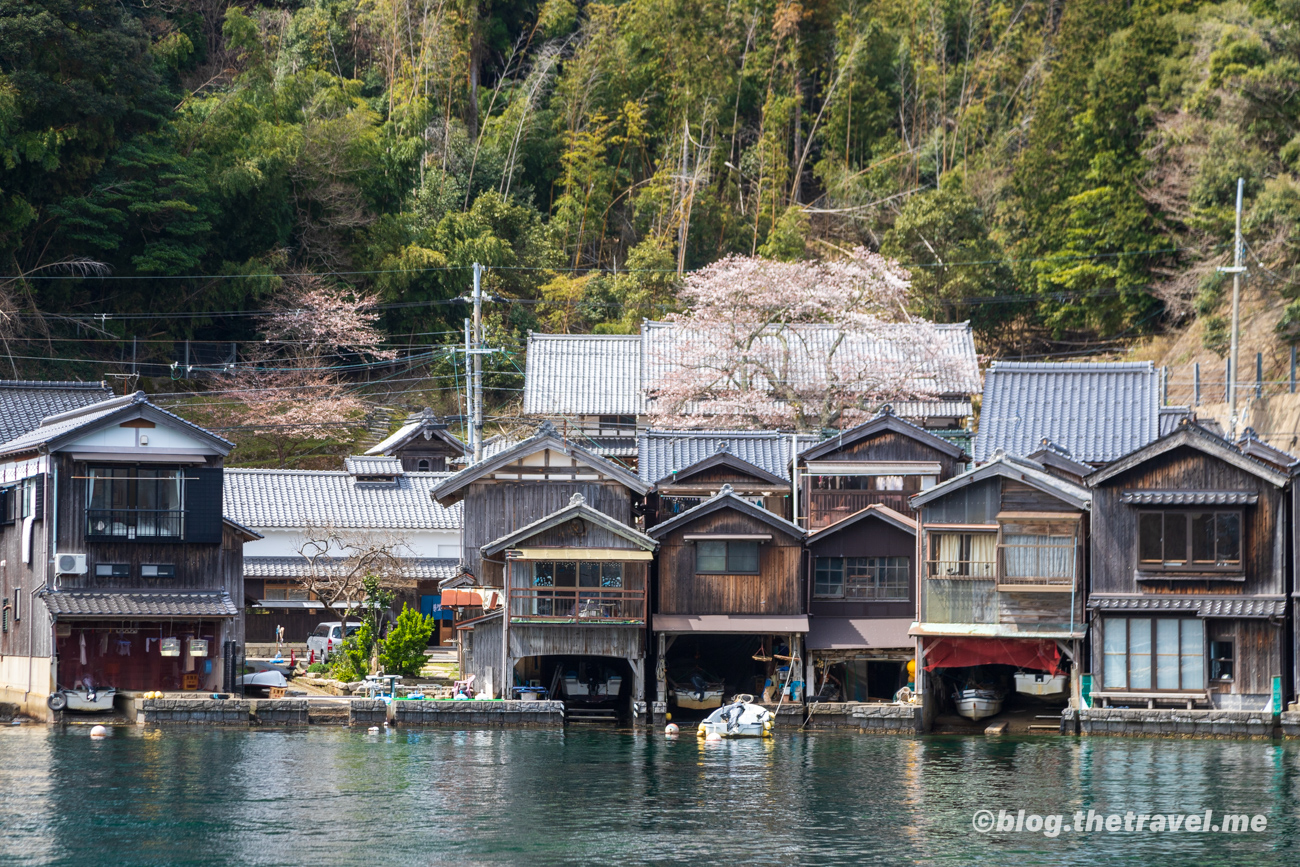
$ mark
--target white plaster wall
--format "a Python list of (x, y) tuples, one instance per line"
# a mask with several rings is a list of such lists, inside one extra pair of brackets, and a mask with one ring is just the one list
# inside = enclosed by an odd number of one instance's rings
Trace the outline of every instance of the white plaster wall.
[[(408, 530), (393, 532), (405, 540), (408, 550), (403, 555), (420, 558), (435, 558), (442, 557), (456, 559), (460, 557), (461, 537), (459, 530)], [(299, 556), (299, 548), (304, 540), (299, 529), (270, 528), (255, 528), (267, 538), (245, 543), (244, 552), (245, 557), (278, 557)]]

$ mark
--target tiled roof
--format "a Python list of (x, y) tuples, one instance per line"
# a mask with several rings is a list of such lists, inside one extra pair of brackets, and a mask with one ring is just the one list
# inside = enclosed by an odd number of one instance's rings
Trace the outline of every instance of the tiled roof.
[(224, 591), (161, 591), (157, 590), (117, 591), (66, 590), (45, 592), (41, 594), (51, 614), (63, 617), (220, 617), (235, 616), (239, 613), (228, 593)]
[(641, 337), (634, 335), (551, 335), (530, 333), (527, 350), (523, 412), (530, 415), (641, 414), (644, 410), (640, 384), (641, 364)]
[(345, 468), (348, 473), (355, 476), (399, 476), (404, 473), (401, 462), (398, 458), (378, 456), (350, 456), (345, 459)]
[(43, 418), (114, 398), (113, 390), (104, 382), (92, 382), (0, 380), (0, 442), (7, 442), (38, 427)]
[(1265, 617), (1284, 616), (1286, 608), (1286, 597), (1216, 596), (1180, 596), (1168, 594), (1136, 595), (1091, 595), (1087, 603), (1089, 608), (1102, 611), (1179, 612), (1193, 612), (1202, 617)]
[(189, 421), (150, 402), (142, 390), (132, 394), (82, 406), (46, 417), (38, 427), (0, 445), (0, 455), (27, 451), (56, 440), (101, 421), (115, 414), (138, 406), (147, 408), (147, 412), (176, 422), (178, 426), (197, 433), (215, 445), (226, 447), (222, 449), (223, 454), (235, 445), (231, 442), (196, 425)]
[(1148, 444), (1160, 434), (1160, 376), (1153, 363), (1043, 363), (997, 362), (986, 373), (979, 425), (973, 448), (976, 462), (987, 461), (999, 447), (1010, 454), (1024, 456), (1038, 450), (1044, 437), (1068, 451), (1075, 460), (1089, 463), (1108, 462)]
[[(913, 331), (900, 331), (900, 339), (889, 339), (886, 333), (867, 335), (844, 334), (841, 329), (820, 325), (791, 326), (791, 330), (798, 333), (800, 340), (791, 344), (788, 377), (797, 386), (809, 388), (826, 382), (827, 358), (834, 358), (834, 365), (848, 369), (863, 369), (885, 361), (897, 363), (901, 367), (917, 365), (904, 387), (918, 394), (957, 395), (979, 393), (981, 386), (977, 355), (969, 323), (935, 325), (939, 356), (930, 360), (916, 361)], [(647, 392), (674, 368), (679, 345), (690, 338), (690, 332), (682, 330), (677, 323), (648, 321), (642, 325), (642, 386)]]
[(963, 418), (973, 414), (973, 405), (971, 401), (942, 400), (936, 401), (916, 400), (918, 401), (887, 401), (892, 413), (898, 417), (912, 421), (936, 418)]
[[(308, 564), (304, 557), (244, 557), (244, 574), (246, 578), (260, 579), (271, 578), (301, 578), (309, 573)], [(454, 558), (401, 558), (402, 576), (415, 580), (443, 580), (454, 577), (459, 573), (459, 561)]]
[(1091, 504), (1091, 491), (1082, 485), (1049, 473), (1043, 465), (1030, 459), (998, 453), (988, 462), (977, 466), (912, 496), (911, 501), (913, 508), (925, 505), (973, 483), (994, 477), (1010, 478), (1051, 494), (1080, 509), (1089, 509)]
[(449, 431), (444, 423), (429, 408), (410, 415), (401, 428), (365, 452), (366, 455), (386, 455), (418, 436), (436, 437), (448, 443), (463, 453), (467, 450), (466, 445)]
[(265, 469), (227, 469), (224, 473), (224, 511), (236, 521), (255, 528), (297, 528), (310, 524), (363, 529), (436, 529), (459, 530), (462, 525), (462, 507), (458, 504), (446, 508), (433, 501), (429, 491), (449, 477), (447, 473), (404, 473), (393, 485), (370, 485), (359, 483), (348, 472)]
[(1165, 505), (1188, 506), (1217, 505), (1252, 505), (1258, 502), (1259, 494), (1255, 491), (1205, 491), (1183, 490), (1134, 490), (1121, 493), (1121, 502), (1130, 505)]
[[(793, 434), (764, 431), (731, 431), (653, 430), (644, 431), (638, 438), (638, 472), (643, 481), (652, 483), (715, 455), (723, 447), (737, 458), (788, 481)], [(797, 436), (800, 451), (820, 441), (819, 437), (803, 434)]]

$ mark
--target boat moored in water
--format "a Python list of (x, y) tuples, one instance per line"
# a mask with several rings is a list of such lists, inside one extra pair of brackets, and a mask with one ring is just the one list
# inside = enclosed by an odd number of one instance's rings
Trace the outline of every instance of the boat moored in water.
[(960, 690), (955, 697), (956, 708), (958, 714), (972, 720), (978, 720), (997, 715), (1002, 709), (1002, 697), (996, 692), (992, 690), (975, 688)]
[(699, 725), (697, 733), (701, 738), (713, 734), (726, 738), (749, 737), (770, 737), (775, 717), (771, 711), (759, 705), (752, 703), (753, 696), (737, 696), (734, 702), (716, 710), (704, 719)]

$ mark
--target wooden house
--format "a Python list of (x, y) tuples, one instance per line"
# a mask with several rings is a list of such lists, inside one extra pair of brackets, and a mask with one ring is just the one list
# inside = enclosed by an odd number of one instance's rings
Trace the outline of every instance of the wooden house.
[(0, 646), (4, 661), (0, 690), (34, 713), (57, 687), (93, 686), (123, 690), (184, 689), (210, 691), (231, 686), (234, 672), (223, 664), (223, 648), (242, 643), (242, 545), (258, 534), (222, 517), (222, 463), (233, 444), (151, 404), (140, 392), (45, 417), (37, 427), (0, 446), (0, 563), (6, 603)]
[(802, 567), (804, 530), (724, 486), (717, 495), (647, 530), (660, 544), (652, 628), (657, 644), (657, 699), (686, 707), (685, 695), (704, 692), (703, 682), (720, 689), (723, 696), (746, 692), (773, 702), (777, 691), (792, 685), (791, 698), (799, 701), (802, 683), (803, 636), (809, 631)]
[(1291, 474), (1276, 463), (1250, 456), (1255, 447), (1239, 448), (1189, 420), (1172, 432), (1091, 474), (1086, 481), (1093, 491), (1091, 590), (1088, 595), (1093, 705), (1153, 706), (1209, 706), (1217, 709), (1278, 711), (1288, 649), (1285, 636), (1287, 551), (1286, 503)]
[(915, 641), (907, 635), (916, 611), (916, 528), (910, 496), (948, 480), (964, 469), (967, 456), (959, 445), (897, 417), (887, 408), (871, 420), (805, 448), (797, 457), (796, 473), (801, 494), (800, 522), (810, 528), (807, 543), (811, 584), (808, 676), (812, 694), (827, 700), (891, 700), (898, 689), (909, 682), (906, 663), (914, 657)]
[(443, 472), (453, 469), (452, 463), (471, 454), (469, 447), (451, 433), (447, 424), (436, 416), (431, 409), (426, 408), (420, 412), (410, 415), (401, 428), (365, 452), (365, 456), (387, 456), (399, 460), (403, 469), (408, 472)]
[[(915, 496), (912, 501), (917, 510), (921, 572), (917, 622), (910, 632), (917, 638), (918, 685), (925, 693), (928, 708), (949, 711), (952, 691), (975, 685), (991, 687), (1010, 699), (1020, 685), (1013, 677), (1026, 672), (1079, 679), (1085, 633), (1086, 558), (1091, 494), (1086, 487), (1056, 475), (1035, 461), (995, 453), (992, 460)], [(1064, 701), (1070, 680), (1033, 688)]]
[(560, 437), (553, 426), (544, 422), (537, 434), (453, 475), (434, 488), (431, 495), (444, 507), (463, 501), (464, 526), (461, 567), (479, 586), (503, 590), (506, 609), (462, 626), (462, 665), (477, 678), (476, 687), (498, 696), (508, 696), (515, 687), (538, 685), (570, 700), (591, 701), (604, 698), (620, 707), (643, 696), (648, 569), (655, 543), (635, 529), (635, 515), (648, 488), (634, 473)]

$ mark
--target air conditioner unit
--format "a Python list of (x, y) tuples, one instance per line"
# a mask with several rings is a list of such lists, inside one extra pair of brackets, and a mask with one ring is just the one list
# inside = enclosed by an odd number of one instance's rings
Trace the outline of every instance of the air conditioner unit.
[(85, 574), (87, 571), (86, 554), (58, 554), (56, 560), (56, 572), (59, 574)]

